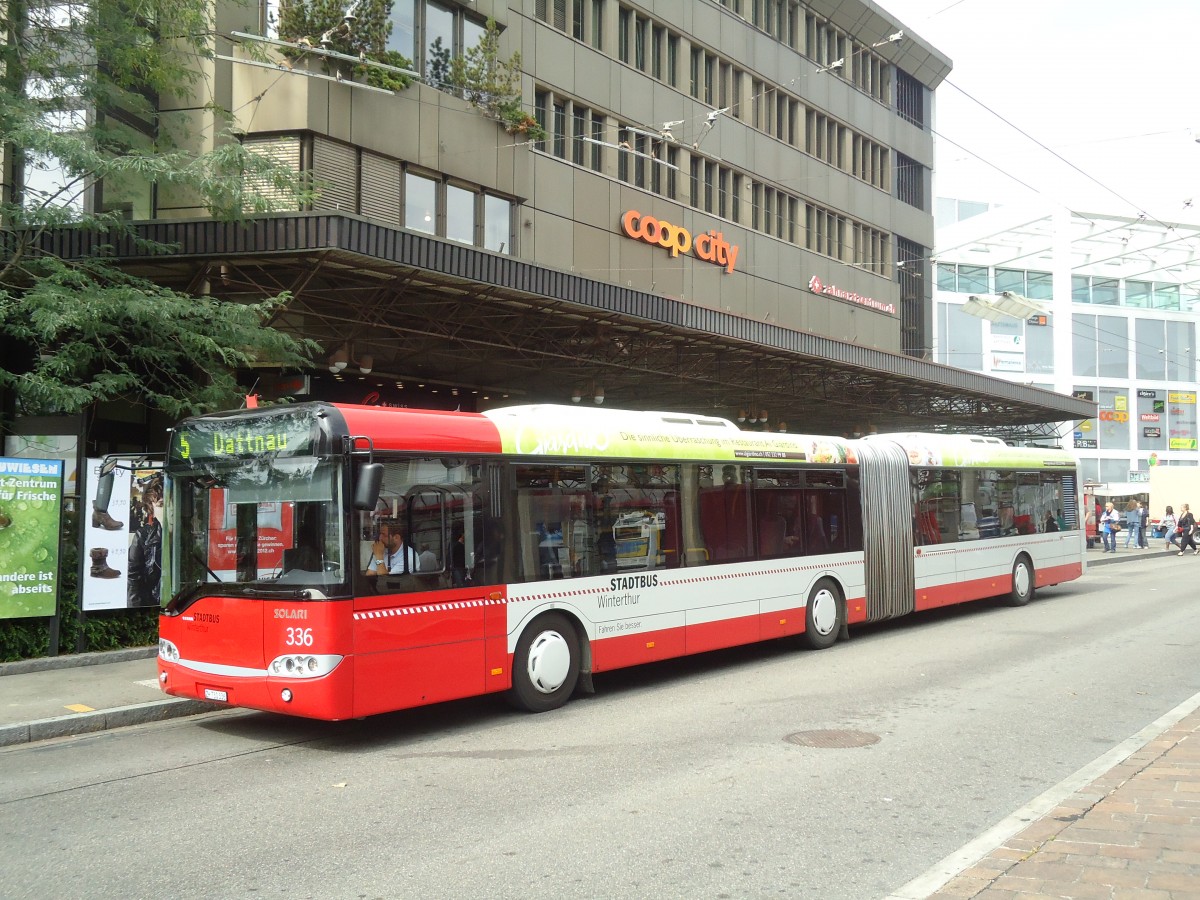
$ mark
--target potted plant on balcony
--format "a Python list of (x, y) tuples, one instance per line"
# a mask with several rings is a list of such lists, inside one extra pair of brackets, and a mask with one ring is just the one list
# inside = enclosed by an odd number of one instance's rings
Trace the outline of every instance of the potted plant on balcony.
[(502, 59), (499, 50), (499, 31), (494, 21), (489, 18), (484, 35), (478, 43), (450, 61), (450, 83), (465, 100), (502, 124), (509, 133), (524, 135), (533, 140), (544, 140), (547, 134), (537, 120), (524, 109), (521, 100), (521, 55), (516, 51), (507, 59)]
[[(278, 33), (281, 40), (299, 45), (300, 49), (282, 51), (294, 64), (307, 56), (307, 47), (326, 49), (399, 68), (410, 69), (412, 62), (397, 51), (387, 49), (387, 42), (392, 30), (390, 15), (392, 0), (358, 0), (347, 5), (347, 0), (313, 0), (306, 2), (293, 1), (280, 4)], [(394, 91), (408, 87), (411, 79), (398, 73), (365, 64), (358, 64), (321, 57), (323, 68), (383, 89)]]

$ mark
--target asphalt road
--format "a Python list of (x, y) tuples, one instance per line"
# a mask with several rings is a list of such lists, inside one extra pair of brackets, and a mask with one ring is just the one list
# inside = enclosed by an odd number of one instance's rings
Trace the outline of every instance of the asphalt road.
[[(540, 717), (514, 712), (492, 697), (346, 723), (326, 724), (234, 711), (0, 750), (0, 897), (552, 897), (557, 898), (736, 897), (881, 898), (1199, 690), (1196, 649), (1200, 631), (1199, 562), (1147, 552), (1147, 560), (1096, 568), (1082, 581), (1047, 590), (1023, 610), (982, 603), (863, 629), (830, 650), (811, 654), (783, 644), (763, 645), (596, 677), (598, 693)], [(863, 742), (866, 746), (806, 746), (788, 738), (836, 744)]]

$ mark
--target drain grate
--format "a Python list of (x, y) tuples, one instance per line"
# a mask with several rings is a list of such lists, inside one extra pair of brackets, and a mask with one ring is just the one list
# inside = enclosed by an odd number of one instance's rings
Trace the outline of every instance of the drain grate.
[(878, 743), (881, 739), (879, 735), (855, 730), (810, 730), (791, 733), (784, 738), (787, 742), (801, 746), (824, 748), (851, 748), (868, 746)]

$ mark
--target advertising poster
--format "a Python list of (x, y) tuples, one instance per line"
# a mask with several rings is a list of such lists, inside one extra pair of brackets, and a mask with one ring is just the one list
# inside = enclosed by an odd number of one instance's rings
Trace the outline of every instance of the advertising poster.
[[(209, 493), (210, 510), (209, 519), (211, 524), (208, 539), (208, 565), (221, 580), (230, 581), (238, 580), (238, 571), (247, 569), (246, 560), (239, 560), (239, 549), (237, 539), (237, 505), (227, 502), (224, 489), (214, 488)], [(257, 504), (257, 537), (255, 570), (258, 577), (265, 577), (280, 570), (282, 564), (283, 550), (293, 545), (293, 503), (261, 502)]]
[(1145, 451), (1156, 451), (1169, 449), (1165, 434), (1166, 416), (1163, 411), (1163, 402), (1157, 389), (1138, 389), (1136, 393), (1136, 403), (1137, 421), (1140, 427), (1137, 449)]
[(1167, 400), (1169, 409), (1169, 450), (1197, 450), (1197, 395), (1195, 391), (1179, 392), (1168, 392)]
[(98, 496), (100, 485), (99, 471), (102, 459), (87, 459), (86, 500), (82, 517), (84, 536), (84, 575), (81, 593), (83, 611), (158, 606), (161, 600), (162, 507), (163, 503), (162, 474), (159, 468), (131, 469), (119, 467), (112, 472), (112, 492), (106, 497)]
[(47, 617), (55, 614), (58, 596), (58, 572), (64, 464), (61, 460), (41, 460), (0, 457), (0, 618)]
[(59, 459), (63, 461), (63, 474), (64, 496), (78, 496), (76, 466), (78, 439), (75, 434), (56, 434), (54, 435), (7, 435), (5, 439), (4, 456), (26, 459)]

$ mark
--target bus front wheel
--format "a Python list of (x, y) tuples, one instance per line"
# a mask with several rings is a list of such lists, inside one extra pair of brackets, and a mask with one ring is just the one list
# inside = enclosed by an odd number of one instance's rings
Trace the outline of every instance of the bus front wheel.
[(580, 649), (578, 636), (570, 621), (562, 614), (548, 613), (539, 617), (526, 628), (518, 642), (513, 661), (513, 683), (508, 695), (509, 702), (518, 708), (533, 712), (543, 712), (558, 708), (565, 704), (572, 694), (578, 682), (580, 669)]
[(1021, 554), (1014, 564), (1012, 575), (1012, 584), (1007, 603), (1012, 606), (1025, 606), (1034, 597), (1036, 581), (1034, 567), (1027, 556)]
[(843, 604), (840, 592), (836, 584), (831, 579), (820, 579), (809, 594), (805, 615), (805, 630), (802, 637), (805, 645), (814, 650), (824, 649), (835, 644), (842, 626)]

